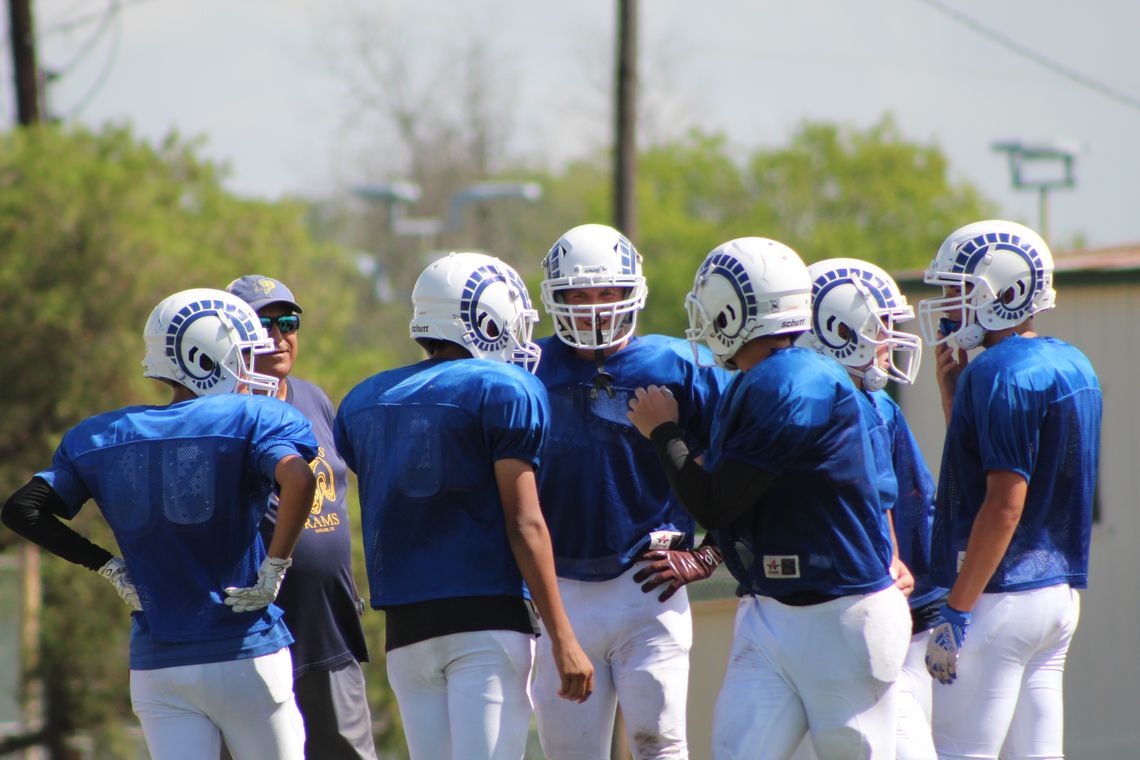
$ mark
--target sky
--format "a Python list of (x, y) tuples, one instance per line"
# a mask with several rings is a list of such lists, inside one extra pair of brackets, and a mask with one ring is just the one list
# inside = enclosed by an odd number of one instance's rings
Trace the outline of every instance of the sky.
[[(758, 147), (779, 148), (804, 120), (835, 122), (863, 130), (890, 112), (907, 140), (936, 144), (948, 155), (954, 178), (972, 183), (1010, 218), (1040, 227), (1037, 193), (1012, 187), (1006, 156), (991, 149), (995, 141), (1060, 142), (1076, 150), (1077, 185), (1049, 195), (1049, 237), (1056, 250), (1081, 240), (1096, 247), (1140, 242), (1135, 183), (1140, 171), (1140, 48), (1140, 3), (1130, 0), (731, 0), (641, 0), (639, 53), (646, 128), (655, 138), (681, 134), (691, 127), (724, 133), (741, 156)], [(490, 98), (501, 111), (507, 152), (550, 167), (607, 146), (615, 12), (613, 0), (558, 3), (510, 0), (35, 0), (41, 67), (62, 73), (48, 88), (47, 103), (52, 115), (93, 126), (109, 121), (132, 123), (137, 134), (155, 141), (171, 131), (204, 138), (203, 155), (230, 165), (229, 188), (242, 195), (268, 198), (341, 194), (354, 184), (390, 179), (392, 134), (362, 109), (356, 85), (362, 73), (360, 47), (396, 51), (409, 70), (408, 80), (423, 97), (447, 100), (454, 58), (475, 39), (488, 48), (494, 74)], [(11, 124), (16, 109), (9, 91), (0, 116)], [(0, 74), (11, 82), (7, 48)], [(947, 10), (971, 19), (972, 27), (950, 16)]]

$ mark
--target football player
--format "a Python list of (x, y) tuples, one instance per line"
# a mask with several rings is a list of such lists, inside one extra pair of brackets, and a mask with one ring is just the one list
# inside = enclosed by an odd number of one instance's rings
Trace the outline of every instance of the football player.
[(888, 466), (897, 483), (896, 495), (889, 505), (899, 562), (895, 566), (896, 583), (908, 596), (912, 620), (912, 637), (897, 689), (898, 730), (896, 754), (898, 760), (936, 760), (930, 726), (931, 680), (924, 663), (929, 629), (947, 590), (931, 583), (929, 561), (930, 537), (934, 500), (934, 481), (899, 406), (884, 389), (889, 381), (905, 385), (913, 384), (921, 362), (921, 344), (917, 336), (895, 329), (898, 323), (914, 319), (914, 311), (889, 274), (874, 264), (856, 259), (840, 258), (816, 262), (807, 268), (812, 281), (812, 328), (796, 342), (840, 361), (884, 423), (885, 440), (878, 448), (889, 456)]
[(429, 355), (425, 361), (376, 374), (356, 386), (342, 401), (333, 427), (336, 447), (359, 479), (362, 533), (373, 608), (385, 610), (388, 677), (396, 695), (412, 760), (518, 760), (524, 752), (532, 711), (528, 688), (537, 629), (531, 599), (537, 607), (559, 676), (548, 687), (561, 698), (582, 702), (591, 694), (593, 671), (568, 622), (556, 585), (549, 534), (539, 506), (535, 477), (549, 416), (545, 390), (531, 373), (541, 354), (530, 338), (538, 316), (516, 271), (498, 259), (480, 253), (453, 253), (428, 265), (413, 288), (410, 333)]
[(842, 366), (816, 352), (792, 344), (795, 337), (809, 328), (811, 283), (806, 267), (793, 249), (767, 238), (740, 238), (716, 247), (703, 261), (687, 299), (690, 341), (704, 341), (722, 366), (740, 370), (726, 391), (713, 421), (712, 440), (703, 468), (687, 445), (677, 421), (677, 400), (661, 387), (638, 388), (629, 416), (643, 435), (650, 438), (682, 503), (714, 536), (741, 595), (726, 675), (714, 712), (712, 758), (788, 758), (808, 731), (818, 757), (859, 757), (894, 758), (895, 747), (894, 685), (904, 660), (911, 629), (907, 604), (891, 573), (892, 551), (889, 523), (879, 495), (894, 485), (884, 482), (872, 445), (870, 409)]
[[(146, 324), (144, 374), (171, 387), (172, 401), (166, 406), (133, 406), (91, 417), (65, 433), (51, 464), (11, 497), (3, 508), (3, 523), (50, 552), (106, 576), (133, 611), (130, 650), (130, 694), (152, 759), (218, 758), (222, 731), (234, 758), (303, 758), (304, 728), (292, 694), (291, 636), (274, 601), (313, 500), (316, 481), (307, 461), (318, 455), (310, 424), (296, 409), (272, 397), (233, 393), (242, 386), (273, 396), (278, 380), (252, 371), (249, 357), (274, 350), (254, 311), (243, 301), (221, 290), (193, 289), (174, 294), (156, 305)], [(78, 534), (58, 519), (71, 520), (89, 498), (95, 501), (123, 553), (121, 560)], [(257, 531), (273, 490), (279, 489), (276, 525), (267, 549)]]
[(543, 261), (542, 303), (554, 322), (555, 335), (539, 341), (543, 357), (536, 374), (550, 394), (551, 428), (539, 477), (541, 504), (551, 529), (559, 589), (571, 621), (595, 669), (595, 693), (589, 702), (579, 704), (557, 699), (553, 687), (558, 677), (551, 646), (540, 638), (536, 670), (536, 718), (543, 751), (550, 758), (609, 758), (617, 705), (621, 711), (630, 748), (635, 759), (687, 757), (686, 703), (692, 623), (685, 584), (709, 576), (721, 561), (715, 545), (694, 546), (694, 523), (672, 494), (650, 443), (641, 437), (625, 415), (635, 389), (654, 383), (669, 389), (678, 400), (682, 427), (695, 448), (707, 446), (710, 419), (728, 374), (715, 366), (698, 367), (686, 341), (655, 335), (637, 336), (635, 323), (648, 295), (639, 253), (624, 235), (606, 225), (588, 224), (573, 227), (558, 239)]
[[(934, 345), (941, 399), (948, 424), (937, 495), (931, 550), (935, 581), (951, 589), (928, 642), (927, 666), (938, 682), (933, 689), (933, 734), (939, 757), (1032, 758), (1063, 756), (1062, 678), (1067, 651), (1079, 619), (1079, 589), (1086, 587), (1093, 498), (1098, 464), (1102, 398), (1098, 379), (1088, 359), (1073, 345), (1036, 333), (1035, 314), (1055, 307), (1052, 254), (1040, 235), (1019, 224), (996, 219), (972, 223), (953, 232), (942, 244), (923, 279), (943, 289), (941, 297), (919, 302), (923, 338)], [(984, 349), (971, 360), (966, 351)]]

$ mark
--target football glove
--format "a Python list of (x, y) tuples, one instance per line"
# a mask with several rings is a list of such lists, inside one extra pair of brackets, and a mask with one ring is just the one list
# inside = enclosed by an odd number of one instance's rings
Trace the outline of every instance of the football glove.
[(125, 562), (121, 558), (113, 557), (96, 571), (111, 583), (122, 600), (134, 611), (142, 611), (142, 606), (136, 589), (131, 581)]
[(723, 561), (720, 551), (716, 546), (710, 544), (691, 550), (653, 550), (644, 552), (637, 557), (637, 561), (645, 561), (649, 563), (640, 569), (633, 577), (634, 582), (642, 583), (642, 591), (648, 593), (665, 584), (665, 588), (659, 596), (659, 600), (663, 602), (670, 598), (684, 585), (708, 578)]
[(960, 649), (963, 645), (967, 629), (972, 618), (970, 613), (957, 610), (946, 604), (941, 608), (935, 621), (928, 642), (925, 660), (927, 669), (931, 676), (944, 684), (951, 684), (957, 677), (956, 669)]
[(232, 608), (235, 613), (254, 611), (265, 608), (275, 600), (282, 584), (285, 573), (292, 563), (291, 559), (285, 559), (266, 557), (261, 564), (258, 572), (257, 581), (253, 586), (244, 588), (228, 587), (224, 589), (227, 596), (224, 603)]

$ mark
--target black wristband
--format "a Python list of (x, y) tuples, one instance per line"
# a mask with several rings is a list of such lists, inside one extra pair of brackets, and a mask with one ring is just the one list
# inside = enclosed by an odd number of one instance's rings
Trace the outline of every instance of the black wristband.
[(683, 439), (684, 434), (682, 429), (677, 421), (670, 420), (662, 423), (653, 429), (650, 435), (650, 439), (654, 446), (658, 449), (659, 453), (666, 448), (671, 441), (675, 439)]

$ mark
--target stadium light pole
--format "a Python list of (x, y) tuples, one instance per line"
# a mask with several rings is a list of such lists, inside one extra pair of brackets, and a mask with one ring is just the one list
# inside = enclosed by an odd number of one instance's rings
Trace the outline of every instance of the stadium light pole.
[[(366, 201), (383, 203), (387, 205), (388, 228), (395, 237), (417, 237), (420, 257), (427, 253), (426, 240), (464, 229), (465, 220), (464, 211), (471, 204), (516, 198), (531, 202), (537, 202), (544, 194), (541, 185), (535, 182), (484, 182), (471, 184), (450, 196), (445, 216), (411, 218), (407, 216), (408, 207), (416, 203), (422, 196), (422, 190), (418, 184), (404, 181), (361, 184), (352, 188), (352, 194)], [(361, 271), (373, 279), (375, 292), (380, 300), (387, 300), (381, 293), (387, 292), (388, 285), (380, 279), (386, 276), (381, 251), (375, 251)]]
[(534, 182), (485, 182), (469, 185), (451, 196), (448, 203), (448, 213), (443, 217), (407, 218), (406, 213), (407, 207), (419, 200), (422, 194), (420, 186), (411, 182), (398, 181), (392, 182), (363, 184), (353, 188), (354, 195), (368, 201), (380, 201), (388, 204), (389, 226), (396, 236), (414, 236), (423, 238), (457, 231), (463, 228), (465, 207), (470, 204), (502, 199), (520, 198), (529, 202), (535, 202), (542, 197), (542, 186)]
[(1060, 142), (1047, 142), (1029, 143), (1015, 140), (993, 142), (990, 147), (996, 152), (1006, 153), (1013, 187), (1017, 189), (1034, 189), (1038, 191), (1039, 205), (1039, 232), (1046, 241), (1050, 241), (1048, 194), (1055, 189), (1070, 189), (1075, 187), (1075, 162), (1079, 149), (1072, 144)]

